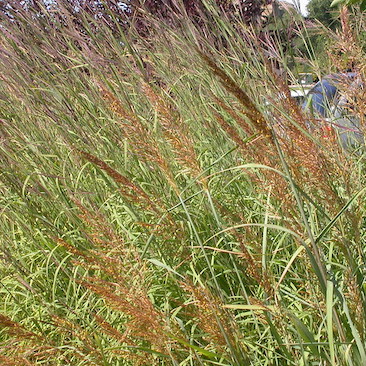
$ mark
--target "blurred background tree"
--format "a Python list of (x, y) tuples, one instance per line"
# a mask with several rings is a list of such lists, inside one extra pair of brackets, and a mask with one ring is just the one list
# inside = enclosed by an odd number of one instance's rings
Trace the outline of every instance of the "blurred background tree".
[[(141, 18), (147, 12), (158, 17), (163, 20), (171, 22), (176, 14), (181, 15), (182, 8), (190, 18), (198, 22), (207, 15), (207, 9), (204, 5), (204, 0), (125, 0), (121, 1), (115, 0), (71, 0), (67, 1), (49, 0), (0, 0), (0, 13), (14, 20), (22, 10), (30, 11), (41, 14), (46, 10), (50, 11), (50, 15), (57, 17), (66, 8), (67, 11), (77, 17), (82, 11), (88, 13), (95, 19), (99, 19), (109, 24), (112, 16), (123, 21), (125, 24), (127, 19), (133, 19), (137, 16)], [(258, 22), (264, 10), (273, 0), (215, 0), (218, 10), (223, 12), (230, 19), (237, 17), (247, 24)]]
[[(179, 1), (171, 0), (131, 0), (130, 5), (133, 13), (134, 11), (142, 8), (150, 13), (163, 18), (170, 18), (173, 13), (179, 12), (182, 4), (189, 16), (197, 20), (204, 14), (205, 10), (204, 1), (200, 0), (183, 0)], [(257, 22), (261, 16), (265, 8), (273, 0), (215, 0), (216, 6), (230, 18), (234, 16), (239, 16), (246, 24)]]
[(333, 30), (337, 29), (340, 25), (339, 16), (339, 11), (331, 8), (332, 0), (310, 0), (307, 7), (308, 13), (308, 18), (311, 20), (316, 20), (320, 22), (325, 26)]

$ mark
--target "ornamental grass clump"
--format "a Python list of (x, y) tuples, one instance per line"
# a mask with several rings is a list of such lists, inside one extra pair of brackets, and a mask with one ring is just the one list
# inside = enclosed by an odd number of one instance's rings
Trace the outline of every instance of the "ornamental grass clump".
[[(231, 77), (218, 67), (211, 58), (205, 55), (201, 55), (204, 61), (218, 77), (224, 88), (238, 99), (243, 108), (242, 113), (247, 119), (240, 118), (234, 108), (222, 103), (218, 103), (235, 121), (243, 130), (246, 135), (253, 136), (257, 135), (254, 143), (248, 143), (246, 148), (242, 146), (242, 141), (238, 143), (246, 157), (277, 169), (281, 169), (282, 164), (278, 150), (279, 148), (286, 159), (286, 165), (295, 181), (300, 183), (303, 190), (327, 200), (330, 208), (335, 208), (335, 212), (341, 208), (344, 203), (339, 195), (333, 178), (341, 175), (345, 180), (349, 176), (343, 173), (347, 166), (345, 159), (338, 151), (338, 160), (322, 149), (317, 141), (307, 133), (306, 118), (300, 109), (290, 97), (289, 90), (282, 80), (275, 78), (278, 84), (276, 90), (282, 98), (282, 103), (288, 112), (290, 116), (272, 115), (266, 116), (260, 111), (250, 98)], [(273, 181), (273, 186), (277, 192), (280, 199), (290, 195), (283, 195), (290, 187), (280, 178)], [(222, 128), (236, 141), (241, 140), (237, 133), (215, 112)], [(346, 180), (341, 182), (344, 186), (349, 187), (349, 182)], [(266, 183), (272, 178), (267, 176)], [(332, 148), (331, 153), (337, 153)], [(295, 123), (288, 118), (294, 119)], [(333, 138), (332, 143), (336, 143)], [(277, 121), (273, 119), (277, 117)]]
[[(293, 25), (305, 53), (294, 47), (291, 54), (282, 34), (274, 34), (270, 29), (250, 27), (236, 14), (225, 17), (221, 10), (207, 3), (201, 19), (192, 19), (182, 10), (165, 21), (147, 12), (139, 12), (137, 21), (128, 25), (112, 12), (97, 19), (81, 9), (79, 16), (63, 7), (64, 15), (44, 9), (21, 11), (14, 20), (5, 21), (0, 36), (0, 193), (0, 363), (6, 365), (255, 365), (366, 365), (365, 326), (365, 187), (363, 150), (345, 152), (337, 144), (337, 134), (320, 128), (328, 122), (310, 117), (293, 101), (288, 84), (301, 68), (326, 75), (339, 70), (344, 54), (321, 55), (338, 61), (325, 66), (312, 56), (307, 24), (300, 19)], [(345, 50), (351, 35), (356, 69), (363, 81), (365, 56), (359, 29), (364, 29), (364, 19), (342, 10), (343, 31), (327, 32), (327, 38)], [(365, 95), (358, 89), (355, 107), (348, 112), (362, 115)], [(149, 33), (141, 33), (140, 20)], [(359, 28), (350, 29), (353, 21)]]

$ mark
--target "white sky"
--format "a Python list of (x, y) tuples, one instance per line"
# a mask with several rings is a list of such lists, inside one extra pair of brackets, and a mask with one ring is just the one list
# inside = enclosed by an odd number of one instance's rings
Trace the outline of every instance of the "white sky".
[(303, 15), (307, 15), (306, 7), (309, 1), (310, 0), (286, 0), (287, 2), (292, 3), (297, 7), (300, 7), (301, 12)]

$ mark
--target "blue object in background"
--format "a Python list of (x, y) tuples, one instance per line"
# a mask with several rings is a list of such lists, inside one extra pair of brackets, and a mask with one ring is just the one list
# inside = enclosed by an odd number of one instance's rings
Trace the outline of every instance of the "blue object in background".
[(301, 107), (306, 110), (310, 107), (313, 113), (318, 113), (325, 118), (329, 113), (331, 108), (337, 104), (338, 91), (337, 87), (337, 83), (342, 83), (347, 79), (353, 81), (357, 76), (357, 74), (352, 72), (337, 74), (331, 74), (326, 76), (315, 85), (308, 93), (305, 101)]
[(315, 112), (320, 114), (321, 116), (326, 117), (331, 106), (333, 104), (337, 94), (337, 89), (332, 80), (327, 77), (317, 83), (309, 92), (305, 101), (302, 106), (305, 109), (311, 108), (310, 109), (314, 115), (314, 111)]
[[(325, 118), (332, 126), (337, 133), (342, 147), (347, 150), (357, 148), (365, 144), (363, 135), (360, 127), (358, 118), (350, 113), (346, 96), (341, 96), (338, 92), (337, 84), (343, 82), (347, 79), (358, 88), (357, 79), (357, 73), (348, 73), (327, 75), (314, 86), (308, 93), (302, 106), (303, 110), (309, 110), (314, 117), (318, 116)], [(309, 129), (316, 127), (309, 124)]]

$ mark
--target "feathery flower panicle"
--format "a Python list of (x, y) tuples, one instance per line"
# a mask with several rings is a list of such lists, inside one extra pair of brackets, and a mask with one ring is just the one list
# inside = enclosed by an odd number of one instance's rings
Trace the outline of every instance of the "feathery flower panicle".
[(273, 154), (274, 146), (268, 143), (268, 140), (252, 126), (243, 118), (242, 118), (234, 105), (229, 105), (215, 96), (213, 96), (215, 103), (223, 109), (235, 122), (250, 140), (244, 142), (241, 136), (239, 136), (234, 127), (229, 124), (221, 115), (217, 116), (217, 112), (213, 113), (224, 130), (226, 129), (228, 134), (231, 138), (240, 148), (243, 155), (247, 158), (252, 159), (252, 158), (269, 156), (272, 158), (276, 156)]
[(167, 160), (161, 153), (158, 142), (153, 134), (140, 120), (133, 112), (127, 110), (117, 98), (109, 91), (105, 87), (100, 86), (103, 98), (109, 105), (110, 109), (119, 116), (123, 135), (129, 143), (132, 149), (138, 158), (150, 163), (154, 163), (159, 167), (169, 183), (175, 191), (177, 189), (176, 183)]
[(24, 366), (28, 365), (32, 366), (44, 361), (52, 360), (60, 354), (60, 350), (56, 347), (49, 343), (49, 341), (43, 337), (33, 332), (28, 331), (20, 324), (11, 320), (10, 318), (0, 313), (0, 329), (5, 329), (6, 333), (11, 339), (3, 341), (0, 347), (0, 365), (19, 365)]
[[(239, 232), (237, 229), (231, 231), (231, 233), (239, 245), (241, 252), (235, 252), (235, 254), (243, 264), (245, 267), (245, 272), (249, 278), (255, 281), (264, 288), (268, 296), (272, 295), (273, 290), (270, 272), (262, 267), (261, 257), (262, 259), (262, 246), (257, 242), (260, 242), (258, 235), (252, 227), (249, 226), (244, 228), (246, 233)], [(242, 224), (247, 222), (247, 220), (241, 212), (236, 212), (226, 209), (219, 201), (214, 201), (223, 217), (225, 217), (228, 227), (233, 227), (239, 223)]]
[(79, 216), (82, 221), (87, 225), (89, 233), (90, 233), (94, 243), (99, 247), (103, 249), (108, 249), (113, 250), (120, 247), (124, 242), (122, 238), (118, 235), (116, 233), (111, 226), (106, 217), (99, 212), (95, 209), (89, 209), (80, 201), (74, 197), (72, 197), (72, 200), (77, 207), (80, 212)]
[[(132, 268), (131, 264), (127, 263), (127, 259), (118, 261), (114, 260), (108, 263), (105, 256), (99, 252), (94, 252), (94, 257), (82, 255), (83, 262), (78, 262), (78, 264), (86, 268), (95, 265), (95, 268), (105, 273), (112, 282), (102, 279), (102, 276), (98, 276), (88, 277), (79, 282), (86, 288), (93, 292), (104, 300), (109, 307), (129, 317), (124, 325), (125, 330), (123, 334), (121, 333), (105, 321), (101, 321), (102, 317), (97, 319), (98, 324), (107, 335), (111, 336), (122, 344), (135, 345), (142, 339), (150, 343), (158, 352), (166, 352), (171, 342), (164, 332), (166, 328), (164, 317), (159, 311), (155, 309), (147, 293), (146, 280), (143, 276), (145, 270), (141, 267)], [(95, 354), (94, 345), (88, 340), (88, 332), (80, 333), (78, 326), (64, 319), (60, 319), (56, 322), (67, 331), (75, 335), (83, 341), (85, 337), (85, 344), (83, 349), (79, 351), (83, 354), (93, 355), (95, 359), (99, 354)], [(134, 286), (131, 286), (131, 281), (132, 277), (134, 282)]]
[[(105, 319), (98, 315), (94, 315), (94, 319), (95, 319), (98, 325), (104, 334), (114, 339), (120, 344), (124, 344), (129, 346), (138, 348), (138, 345), (132, 339), (131, 341), (130, 333), (128, 329), (123, 333), (118, 330)], [(129, 361), (134, 365), (138, 366), (143, 365), (154, 365), (154, 360), (153, 356), (147, 353), (141, 352), (134, 352), (125, 350), (121, 349), (115, 347), (112, 351), (112, 353)]]
[[(327, 154), (319, 148), (315, 141), (298, 128), (307, 129), (306, 119), (299, 107), (291, 98), (289, 88), (279, 76), (272, 72), (276, 85), (276, 92), (283, 96), (275, 102), (281, 104), (291, 118), (280, 113), (275, 110), (271, 118), (277, 118), (278, 124), (272, 122), (271, 127), (265, 116), (261, 113), (248, 95), (220, 68), (215, 63), (210, 57), (198, 51), (202, 58), (218, 78), (226, 90), (236, 97), (244, 108), (243, 112), (248, 119), (247, 123), (238, 115), (233, 106), (229, 106), (224, 102), (215, 97), (216, 102), (224, 111), (230, 115), (246, 134), (255, 132), (259, 132), (263, 138), (258, 138), (246, 144), (246, 148), (233, 128), (223, 118), (214, 113), (217, 121), (239, 147), (246, 160), (251, 160), (274, 168), (282, 171), (282, 164), (279, 154), (278, 147), (281, 149), (289, 169), (297, 184), (305, 191), (316, 196), (321, 196), (328, 201), (329, 208), (337, 210), (341, 207), (342, 203), (333, 183), (332, 179), (339, 176), (340, 167), (330, 152)], [(262, 171), (258, 179), (264, 184), (270, 184), (274, 196), (281, 201), (284, 209), (291, 215), (293, 214), (294, 198), (290, 193), (290, 186), (286, 180), (268, 171)], [(274, 144), (274, 139), (278, 140), (278, 145)], [(289, 120), (294, 119), (298, 126)], [(252, 179), (258, 180), (253, 174)]]
[(7, 334), (19, 340), (26, 340), (24, 339), (33, 340), (41, 340), (42, 338), (38, 335), (32, 332), (27, 331), (23, 326), (18, 323), (13, 321), (8, 317), (2, 314), (0, 314), (0, 327), (6, 329)]
[[(250, 252), (247, 247), (248, 243), (253, 243), (254, 246), (257, 246), (258, 238), (248, 230), (245, 236), (234, 230), (234, 235), (237, 239), (240, 245), (241, 252), (239, 257), (244, 263), (246, 267), (245, 271), (249, 278), (254, 279), (257, 283), (263, 287), (267, 294), (267, 296), (273, 295), (273, 289), (270, 278), (268, 270), (264, 269), (262, 266), (261, 260), (255, 258)], [(257, 257), (262, 257), (260, 248), (259, 256)]]
[(247, 136), (255, 135), (255, 131), (251, 125), (241, 116), (239, 114), (236, 107), (232, 105), (229, 106), (227, 103), (214, 95), (213, 94), (213, 98), (216, 104), (217, 105), (221, 107), (238, 125)]
[[(125, 281), (130, 271), (134, 271), (136, 263), (143, 269), (142, 262), (136, 248), (128, 244), (121, 235), (116, 234), (112, 227), (108, 222), (105, 216), (100, 213), (91, 210), (85, 207), (79, 200), (72, 199), (82, 214), (78, 215), (86, 225), (84, 233), (89, 241), (93, 245), (92, 249), (82, 251), (78, 249), (64, 240), (58, 238), (57, 242), (71, 253), (78, 258), (73, 261), (74, 263), (90, 269), (97, 269), (105, 273), (112, 281)], [(144, 271), (138, 271), (133, 274), (136, 281)]]
[[(33, 362), (31, 362), (24, 357), (12, 355), (13, 356), (5, 356), (0, 354), (0, 364), (3, 366), (35, 366), (39, 363)], [(2, 351), (0, 347), (0, 352)]]
[(104, 299), (109, 306), (115, 310), (124, 314), (129, 317), (125, 325), (125, 335), (128, 339), (127, 343), (133, 342), (142, 339), (148, 342), (160, 352), (166, 352), (171, 342), (164, 330), (169, 328), (165, 323), (164, 315), (155, 309), (144, 287), (140, 285), (131, 287), (130, 282), (120, 283), (113, 283), (101, 280), (100, 278), (91, 277), (82, 282), (84, 286)]
[(87, 255), (84, 252), (78, 249), (74, 246), (70, 244), (66, 241), (61, 238), (56, 238), (55, 241), (56, 243), (67, 250), (67, 251), (76, 256), (85, 257), (86, 259)]
[(227, 73), (217, 66), (215, 62), (208, 56), (199, 50), (197, 51), (200, 56), (209, 67), (212, 71), (219, 79), (224, 88), (230, 93), (235, 96), (244, 108), (243, 114), (247, 116), (249, 123), (268, 140), (269, 143), (273, 143), (272, 140), (272, 133), (271, 129), (268, 125), (266, 120), (264, 116), (250, 98)]
[(348, 268), (346, 275), (345, 282), (346, 287), (345, 297), (347, 300), (351, 313), (353, 319), (355, 319), (355, 323), (361, 335), (365, 336), (365, 328), (366, 322), (363, 306), (362, 291), (357, 283), (354, 273)]
[[(245, 158), (277, 169), (281, 169), (281, 163), (274, 141), (274, 133), (266, 118), (249, 96), (229, 75), (219, 67), (216, 64), (210, 57), (198, 50), (200, 56), (218, 78), (225, 89), (230, 93), (236, 97), (244, 109), (241, 113), (248, 117), (245, 121), (235, 110), (233, 106), (229, 106), (223, 101), (217, 104), (223, 108), (223, 110), (229, 114), (247, 135), (252, 136), (259, 132), (258, 137), (247, 143), (247, 149), (240, 148)], [(274, 192), (282, 202), (284, 197), (290, 197), (289, 190), (288, 182), (284, 179), (268, 171), (262, 171), (260, 176), (255, 177), (253, 173), (251, 176), (254, 180), (259, 181), (266, 185), (270, 184)], [(232, 135), (228, 135), (235, 141), (239, 140), (235, 132), (219, 119), (218, 122)], [(289, 207), (293, 205), (292, 201), (287, 203)], [(241, 142), (239, 146), (244, 146)], [(219, 98), (214, 97), (215, 101)]]
[(359, 62), (357, 58), (360, 54), (360, 50), (359, 43), (356, 39), (354, 33), (350, 24), (349, 12), (346, 6), (342, 6), (340, 13), (340, 17), (342, 30), (338, 34), (339, 38), (338, 43), (338, 47), (346, 54), (350, 63), (357, 63)]
[[(126, 259), (125, 263), (137, 263), (139, 257), (136, 251), (128, 245), (122, 237), (115, 232), (105, 216), (95, 210), (91, 210), (85, 207), (81, 202), (74, 198), (72, 200), (81, 212), (79, 216), (81, 220), (85, 223), (87, 228), (84, 232), (100, 253), (105, 254), (104, 261), (107, 262), (116, 262), (122, 257)], [(158, 198), (154, 200), (160, 204), (155, 211), (158, 215), (159, 223), (136, 222), (137, 225), (153, 235), (162, 238), (166, 244), (164, 249), (173, 256), (177, 256), (176, 248), (170, 248), (169, 244), (172, 238), (181, 238), (183, 234), (183, 229), (179, 223), (173, 218), (171, 214), (166, 212), (162, 220), (160, 214), (166, 210)], [(79, 256), (84, 256), (86, 261), (95, 265), (95, 257), (90, 256), (94, 251), (88, 253), (77, 252), (76, 248), (72, 247), (67, 243), (60, 243), (72, 253)], [(117, 262), (116, 266), (108, 266), (109, 269), (118, 268)], [(144, 208), (147, 206), (140, 205)]]
[[(246, 162), (253, 162), (272, 167), (279, 170), (281, 169), (281, 164), (274, 144), (269, 142), (261, 133), (259, 133), (241, 117), (233, 105), (230, 106), (218, 98), (214, 96), (217, 105), (218, 105), (228, 114), (232, 117), (235, 122), (246, 135), (249, 139), (247, 141), (242, 138), (232, 123), (227, 122), (223, 115), (213, 111), (214, 116), (219, 124), (228, 135), (239, 147), (240, 151)], [(246, 173), (250, 176), (253, 181), (260, 183), (259, 187), (265, 186), (267, 191), (270, 187), (281, 201), (286, 202), (283, 198), (286, 197), (289, 190), (288, 182), (283, 178), (267, 170), (262, 170), (260, 174), (250, 171)]]
[(55, 327), (68, 338), (69, 338), (75, 350), (74, 352), (77, 357), (82, 360), (87, 360), (93, 365), (98, 365), (103, 361), (103, 356), (95, 340), (93, 332), (88, 331), (74, 321), (72, 321), (66, 318), (53, 315), (52, 318)]
[[(308, 130), (308, 118), (296, 103), (290, 94), (290, 89), (283, 79), (278, 76), (268, 64), (268, 70), (271, 74), (276, 86), (274, 91), (283, 96), (274, 102), (280, 105), (285, 112), (284, 114), (274, 110), (273, 115), (278, 122), (274, 128), (280, 146), (285, 156), (289, 169), (297, 184), (305, 191), (316, 195), (320, 195), (327, 201), (329, 208), (337, 210), (341, 207), (342, 203), (337, 192), (334, 188), (334, 178), (339, 176), (348, 165), (335, 140), (335, 136), (331, 134), (325, 138), (321, 135), (325, 133), (320, 129), (312, 131), (312, 137), (302, 132)], [(318, 140), (324, 148), (318, 146)], [(341, 163), (336, 163), (338, 159)], [(315, 125), (319, 125), (318, 121)]]
[[(121, 119), (122, 132), (139, 158), (143, 159), (149, 163), (155, 163), (160, 169), (169, 184), (176, 193), (179, 194), (179, 189), (169, 163), (165, 156), (160, 151), (158, 141), (151, 131), (147, 128), (133, 112), (127, 111), (120, 101), (109, 91), (105, 87), (100, 86), (104, 98), (112, 109)], [(192, 140), (189, 136), (188, 129), (184, 125), (176, 111), (171, 113), (171, 107), (146, 84), (144, 84), (146, 95), (150, 96), (152, 104), (158, 108), (165, 125), (166, 136), (169, 136), (173, 146), (182, 165), (189, 169), (194, 176), (198, 176), (201, 171), (194, 148)], [(130, 188), (130, 191), (122, 190), (125, 196), (130, 197), (130, 201), (134, 203), (139, 203), (142, 207), (149, 208), (157, 214), (166, 213), (164, 219), (159, 225), (155, 225), (147, 223), (140, 223), (140, 225), (147, 227), (155, 235), (168, 238), (174, 235), (181, 236), (182, 229), (167, 211), (164, 203), (155, 194), (154, 198), (150, 198), (141, 188), (131, 182), (108, 166), (108, 165), (90, 154), (86, 154), (85, 157), (98, 166), (114, 179)]]
[(341, 8), (340, 16), (342, 28), (333, 36), (332, 52), (328, 52), (328, 55), (331, 60), (333, 65), (338, 69), (341, 74), (347, 70), (355, 73), (357, 75), (353, 81), (348, 78), (338, 80), (341, 97), (347, 100), (347, 105), (343, 106), (345, 110), (348, 110), (349, 114), (355, 116), (360, 122), (361, 131), (365, 132), (366, 120), (366, 103), (364, 103), (366, 95), (366, 89), (364, 86), (366, 83), (366, 70), (365, 51), (355, 29), (355, 24), (351, 23), (349, 11), (346, 6)]
[(192, 303), (190, 303), (193, 308), (191, 312), (192, 317), (196, 318), (199, 327), (205, 334), (204, 339), (212, 345), (216, 347), (220, 347), (223, 351), (228, 346), (228, 342), (234, 342), (235, 323), (228, 312), (226, 312), (221, 303), (208, 289), (198, 285), (195, 285), (188, 280), (181, 284), (182, 289), (192, 297)]
[(152, 105), (156, 110), (158, 114), (160, 123), (165, 137), (170, 144), (177, 158), (178, 163), (182, 165), (186, 169), (187, 169), (194, 178), (201, 174), (201, 168), (195, 151), (193, 139), (191, 135), (188, 127), (184, 122), (177, 109), (172, 106), (166, 99), (156, 93), (150, 85), (144, 83), (142, 87), (144, 93), (147, 97)]
[(246, 143), (244, 142), (242, 137), (239, 134), (236, 128), (228, 123), (220, 114), (213, 110), (214, 111), (212, 111), (217, 121), (221, 127), (227, 134), (236, 144), (243, 152), (246, 151), (247, 147)]
[(108, 174), (115, 182), (122, 186), (120, 189), (121, 193), (128, 199), (133, 202), (142, 205), (142, 206), (150, 209), (155, 212), (160, 212), (159, 208), (141, 188), (132, 182), (126, 177), (116, 171), (103, 161), (91, 154), (83, 151), (78, 152), (86, 159), (97, 166), (102, 170)]
[(103, 329), (103, 331), (106, 335), (110, 336), (121, 343), (125, 343), (131, 345), (136, 345), (136, 343), (129, 340), (127, 332), (122, 333), (119, 331), (113, 326), (104, 318), (98, 315), (94, 315), (94, 318), (99, 326)]
[[(105, 322), (98, 322), (102, 329), (106, 330), (107, 334), (116, 338), (122, 343), (131, 345), (143, 339), (148, 342), (159, 351), (166, 352), (170, 341), (163, 331), (167, 327), (164, 316), (153, 305), (148, 295), (147, 264), (142, 261), (136, 248), (130, 246), (111, 229), (104, 217), (89, 210), (79, 202), (75, 201), (82, 214), (80, 218), (86, 222), (90, 232), (98, 232), (103, 235), (90, 234), (94, 245), (93, 249), (82, 251), (75, 248), (64, 241), (59, 239), (59, 243), (75, 255), (74, 264), (84, 268), (98, 270), (99, 274), (82, 279), (79, 283), (102, 298), (110, 308), (122, 313), (128, 317), (123, 335)], [(93, 240), (97, 235), (97, 241)]]

